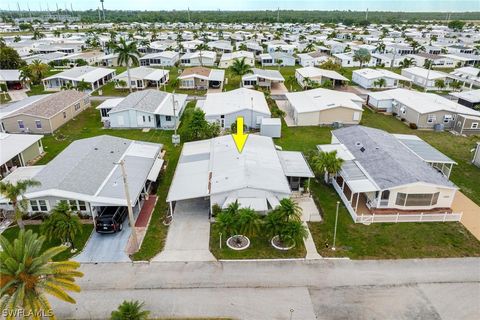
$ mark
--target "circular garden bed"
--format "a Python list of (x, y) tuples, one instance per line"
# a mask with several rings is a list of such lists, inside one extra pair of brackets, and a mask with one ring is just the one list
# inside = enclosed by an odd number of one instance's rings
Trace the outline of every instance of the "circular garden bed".
[(250, 241), (248, 237), (241, 235), (235, 235), (227, 239), (226, 243), (229, 248), (233, 250), (237, 250), (238, 251), (247, 249), (250, 245)]
[(291, 245), (290, 246), (280, 240), (280, 238), (277, 234), (277, 236), (275, 236), (271, 239), (271, 243), (274, 248), (278, 250), (282, 250), (284, 251), (289, 250), (295, 247), (295, 242)]

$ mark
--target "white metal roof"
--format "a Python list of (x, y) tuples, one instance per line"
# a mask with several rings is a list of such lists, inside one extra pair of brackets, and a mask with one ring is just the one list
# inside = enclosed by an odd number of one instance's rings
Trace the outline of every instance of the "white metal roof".
[(480, 116), (480, 112), (462, 105), (436, 94), (414, 91), (401, 88), (389, 90), (383, 91), (380, 96), (378, 93), (371, 93), (375, 98), (388, 99), (394, 99), (412, 109), (422, 114), (430, 113), (442, 110), (454, 113), (476, 116)]
[(401, 134), (393, 134), (394, 137), (398, 139), (398, 140), (415, 154), (423, 160), (427, 162), (436, 163), (442, 163), (455, 164), (457, 163), (433, 147), (417, 136), (413, 135)]
[(120, 98), (115, 98), (107, 99), (97, 106), (96, 109), (111, 109), (115, 107), (122, 101), (126, 98), (124, 97)]
[(234, 197), (228, 197), (225, 201), (222, 207), (224, 209), (228, 207), (231, 203), (238, 202), (240, 208), (248, 208), (252, 209), (256, 211), (268, 211), (267, 200), (266, 198), (241, 197), (236, 198)]
[(218, 115), (229, 114), (245, 110), (253, 110), (266, 115), (270, 115), (270, 111), (264, 95), (262, 92), (245, 88), (240, 88), (231, 91), (216, 93), (211, 93), (206, 95), (206, 98), (201, 105), (202, 110), (204, 111), (206, 115)]
[(325, 110), (338, 107), (344, 107), (360, 111), (364, 110), (357, 102), (363, 102), (363, 99), (352, 93), (331, 90), (320, 88), (310, 90), (297, 92), (290, 92), (285, 94), (292, 107), (299, 113), (313, 112)]
[(429, 80), (444, 79), (448, 77), (450, 75), (448, 74), (440, 71), (430, 70), (424, 68), (418, 67), (412, 67), (410, 68), (402, 69), (402, 76), (404, 73), (409, 73), (416, 76), (423, 78), (427, 78), (427, 76)]
[(480, 102), (480, 89), (476, 89), (478, 90), (465, 91), (461, 92), (455, 92), (449, 93), (449, 94), (458, 98), (474, 103)]
[(411, 81), (411, 79), (388, 70), (382, 69), (377, 69), (363, 68), (365, 69), (354, 70), (353, 73), (359, 75), (364, 78), (371, 80), (381, 78), (388, 78), (405, 81)]
[(0, 82), (5, 81), (20, 81), (20, 70), (14, 69), (5, 69), (1, 70), (0, 68)]
[(332, 70), (327, 70), (314, 67), (309, 67), (299, 68), (295, 70), (301, 75), (301, 76), (305, 78), (324, 77), (336, 80), (343, 81), (350, 81), (349, 79), (343, 76), (337, 72)]
[(13, 184), (14, 184), (19, 181), (32, 179), (32, 178), (40, 172), (45, 166), (46, 165), (37, 165), (39, 166), (34, 166), (20, 167), (15, 170), (2, 180), (4, 182), (9, 182)]
[(0, 165), (4, 164), (14, 157), (28, 148), (32, 145), (36, 143), (43, 138), (43, 135), (16, 134), (0, 133)]
[(256, 68), (252, 68), (252, 70), (253, 74), (247, 74), (243, 76), (242, 77), (242, 81), (245, 80), (256, 79), (260, 77), (268, 80), (275, 81), (282, 81), (286, 80), (284, 78), (278, 70), (260, 69)]
[(289, 151), (277, 151), (280, 161), (284, 171), (285, 175), (289, 177), (308, 177), (312, 178), (315, 177), (312, 171), (304, 157), (301, 152)]
[(44, 80), (56, 79), (58, 78), (77, 81), (84, 81), (90, 83), (96, 82), (106, 76), (115, 72), (114, 69), (103, 68), (88, 66), (82, 66), (80, 67), (76, 67), (59, 73), (46, 78)]

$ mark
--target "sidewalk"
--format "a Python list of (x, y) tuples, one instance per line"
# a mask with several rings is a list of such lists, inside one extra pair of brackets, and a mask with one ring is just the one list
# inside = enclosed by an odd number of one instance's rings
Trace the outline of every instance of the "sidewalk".
[(461, 192), (457, 191), (455, 198), (452, 204), (452, 210), (455, 212), (463, 212), (461, 222), (476, 238), (480, 240), (480, 207)]

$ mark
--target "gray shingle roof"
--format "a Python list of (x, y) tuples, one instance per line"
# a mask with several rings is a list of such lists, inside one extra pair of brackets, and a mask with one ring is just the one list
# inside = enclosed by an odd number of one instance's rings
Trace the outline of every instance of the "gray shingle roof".
[(420, 159), (392, 135), (382, 130), (370, 128), (362, 126), (353, 126), (339, 129), (332, 131), (332, 134), (354, 155), (356, 159), (380, 188), (387, 189), (398, 186), (419, 182), (429, 183), (449, 187), (454, 187), (456, 186), (436, 170)]
[(128, 109), (134, 109), (151, 113), (154, 113), (158, 107), (168, 95), (168, 93), (161, 91), (150, 89), (147, 90), (139, 91), (130, 94), (115, 107), (112, 111), (116, 112)]

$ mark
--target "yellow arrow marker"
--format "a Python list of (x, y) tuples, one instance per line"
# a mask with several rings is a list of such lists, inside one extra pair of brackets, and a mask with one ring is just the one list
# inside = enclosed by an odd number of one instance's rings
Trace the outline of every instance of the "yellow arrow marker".
[(237, 117), (237, 125), (236, 134), (232, 134), (234, 141), (239, 152), (240, 153), (241, 153), (247, 140), (248, 134), (244, 134), (244, 121), (243, 117)]

